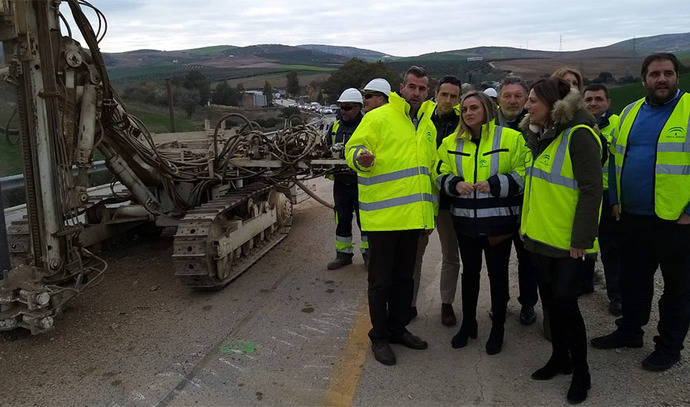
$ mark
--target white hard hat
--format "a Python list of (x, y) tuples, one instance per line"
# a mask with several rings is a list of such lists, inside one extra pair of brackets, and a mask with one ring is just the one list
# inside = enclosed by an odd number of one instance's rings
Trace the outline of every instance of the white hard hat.
[(343, 91), (340, 96), (337, 102), (341, 103), (345, 103), (347, 102), (363, 104), (363, 99), (360, 91), (354, 88), (348, 88)]
[(484, 90), (484, 93), (488, 96), (493, 98), (497, 98), (497, 91), (493, 88), (488, 88)]
[(370, 81), (363, 89), (365, 91), (374, 91), (382, 93), (389, 97), (391, 91), (391, 87), (388, 81), (382, 78), (375, 78)]

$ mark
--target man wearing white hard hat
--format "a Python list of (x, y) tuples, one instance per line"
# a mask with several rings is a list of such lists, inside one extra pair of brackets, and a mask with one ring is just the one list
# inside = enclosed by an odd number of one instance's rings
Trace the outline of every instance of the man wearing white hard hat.
[(495, 89), (491, 87), (484, 90), (484, 94), (485, 94), (491, 98), (494, 102), (497, 102), (497, 98), (498, 96), (496, 89)]
[(364, 108), (363, 112), (366, 113), (387, 103), (388, 103), (388, 98), (391, 91), (391, 87), (388, 81), (382, 78), (374, 78), (364, 88)]
[[(352, 263), (353, 254), (352, 231), (352, 225), (353, 213), (355, 213), (358, 225), (360, 225), (358, 205), (358, 196), (357, 177), (354, 171), (347, 169), (333, 175), (333, 191), (336, 227), (336, 256), (334, 260), (328, 263), (327, 268), (332, 271)], [(333, 122), (326, 138), (326, 143), (329, 147), (337, 145), (345, 145), (352, 135), (362, 119), (363, 100), (360, 91), (354, 88), (348, 88), (343, 91), (337, 101), (340, 108), (340, 118)], [(368, 241), (365, 233), (362, 233), (360, 250), (365, 263), (367, 262)]]

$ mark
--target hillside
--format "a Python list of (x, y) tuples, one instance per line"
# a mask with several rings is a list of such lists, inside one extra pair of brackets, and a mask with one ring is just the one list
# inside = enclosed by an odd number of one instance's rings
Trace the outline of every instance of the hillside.
[(353, 47), (345, 46), (336, 46), (316, 44), (303, 44), (296, 47), (319, 51), (335, 55), (343, 56), (349, 58), (357, 58), (369, 61), (376, 61), (388, 58), (395, 58), (390, 55), (375, 51)]

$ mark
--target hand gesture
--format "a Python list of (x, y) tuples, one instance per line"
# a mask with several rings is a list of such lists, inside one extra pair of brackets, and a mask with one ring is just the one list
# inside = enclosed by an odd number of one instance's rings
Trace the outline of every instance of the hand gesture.
[(367, 168), (372, 166), (375, 158), (375, 156), (367, 150), (363, 150), (357, 157), (356, 160), (359, 165), (363, 167)]
[(490, 184), (486, 181), (480, 181), (475, 184), (474, 187), (478, 192), (489, 194), (490, 192)]
[(474, 190), (475, 186), (472, 184), (461, 181), (456, 184), (456, 190), (458, 194), (463, 195), (467, 195), (471, 194)]

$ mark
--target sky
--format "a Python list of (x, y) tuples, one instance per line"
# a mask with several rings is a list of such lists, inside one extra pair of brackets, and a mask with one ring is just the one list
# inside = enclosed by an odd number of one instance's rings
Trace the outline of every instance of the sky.
[[(553, 51), (569, 51), (607, 45), (635, 37), (690, 31), (690, 1), (584, 0), (565, 2), (550, 0), (521, 1), (485, 0), (461, 1), (431, 0), (365, 1), (301, 0), (285, 1), (263, 0), (89, 0), (104, 13), (108, 21), (108, 33), (100, 45), (103, 52), (117, 52), (142, 49), (176, 50), (226, 44), (240, 46), (278, 43), (287, 45), (320, 44), (365, 48), (397, 56), (408, 56), (480, 46), (506, 46)], [(86, 14), (95, 26), (95, 14), (87, 9)], [(61, 9), (71, 22), (67, 6), (63, 3)]]

